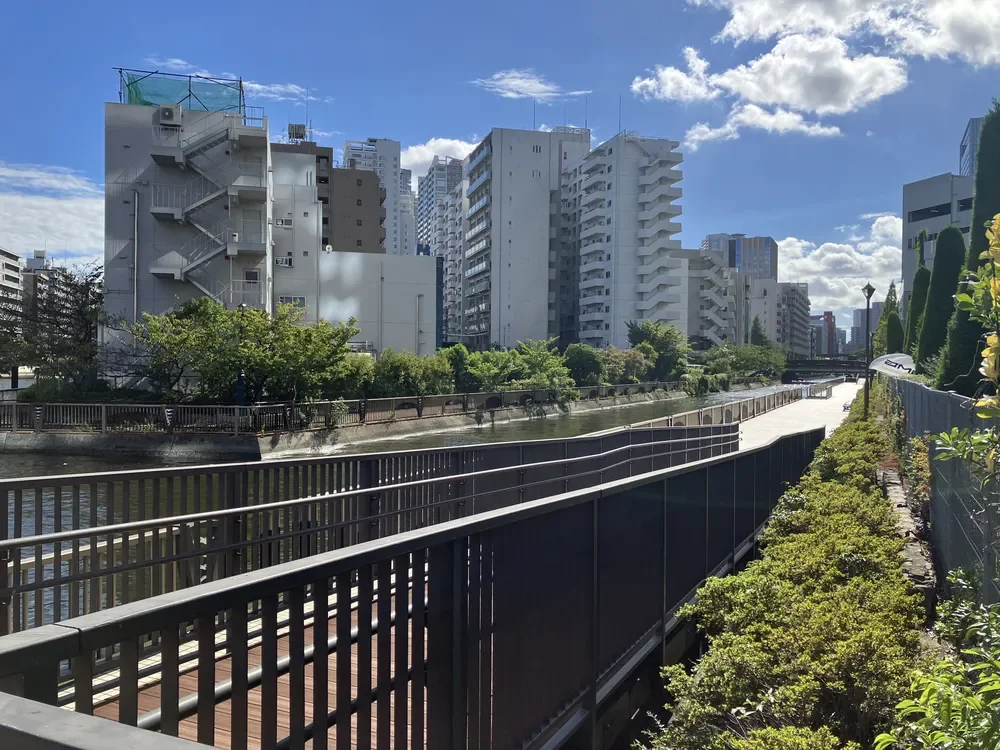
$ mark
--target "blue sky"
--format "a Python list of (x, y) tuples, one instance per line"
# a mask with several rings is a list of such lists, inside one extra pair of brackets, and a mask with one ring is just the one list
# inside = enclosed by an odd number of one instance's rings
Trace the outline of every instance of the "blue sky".
[(886, 0), (682, 0), (550, 3), (509, 0), (501, 5), (448, 2), (317, 3), (291, 6), (249, 0), (239, 5), (200, 3), (88, 3), (6, 4), (0, 60), (6, 105), (0, 121), (0, 244), (21, 252), (43, 247), (66, 259), (103, 256), (103, 101), (117, 101), (117, 67), (238, 75), (248, 82), (248, 103), (265, 107), (274, 133), (308, 115), (319, 141), (339, 147), (345, 138), (390, 137), (403, 143), (404, 164), (421, 171), (435, 152), (459, 156), (491, 128), (589, 124), (600, 141), (621, 127), (683, 142), (682, 242), (693, 247), (710, 231), (769, 235), (781, 241), (780, 279), (809, 281), (814, 312), (832, 308), (842, 315), (861, 302), (860, 287), (869, 276), (881, 291), (899, 273), (901, 184), (957, 168), (958, 146), (967, 118), (982, 114), (1000, 88), (1000, 3), (995, 0), (911, 0), (905, 6)]

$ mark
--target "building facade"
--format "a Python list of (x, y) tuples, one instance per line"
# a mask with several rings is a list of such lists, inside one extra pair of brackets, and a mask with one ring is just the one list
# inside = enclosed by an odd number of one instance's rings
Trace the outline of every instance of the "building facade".
[(416, 217), (416, 238), (419, 245), (429, 245), (431, 241), (431, 228), (437, 206), (449, 196), (463, 180), (463, 160), (447, 156), (435, 156), (425, 175), (418, 178)]
[(810, 311), (811, 306), (808, 294), (808, 287), (807, 283), (785, 282), (778, 284), (778, 322), (775, 340), (782, 346), (788, 359), (804, 359), (809, 357), (811, 348)]
[(908, 309), (910, 295), (917, 262), (916, 249), (917, 238), (922, 228), (928, 231), (928, 241), (925, 245), (925, 264), (932, 268), (937, 235), (943, 229), (952, 225), (957, 226), (966, 238), (967, 243), (972, 219), (973, 177), (946, 173), (904, 185), (902, 210), (903, 228), (902, 270), (903, 292), (900, 307), (905, 313)]
[(710, 250), (724, 252), (727, 257), (728, 265), (750, 275), (753, 280), (762, 280), (766, 279), (777, 280), (778, 248), (774, 239), (770, 237), (748, 237), (742, 234), (710, 234), (703, 240), (702, 246)]
[(556, 128), (548, 132), (494, 128), (466, 159), (463, 182), (467, 201), (463, 283), (465, 316), (462, 340), (481, 349), (494, 344), (514, 346), (523, 339), (547, 339), (556, 318), (557, 300), (550, 298), (550, 274), (555, 272), (555, 258), (550, 258), (551, 192), (560, 188), (562, 167), (581, 159), (590, 149), (590, 132), (585, 129)]
[(412, 190), (412, 172), (408, 169), (400, 169), (400, 201), (399, 205), (400, 217), (400, 241), (401, 255), (417, 255), (416, 226), (416, 199)]
[(678, 263), (672, 270), (679, 282), (677, 286), (678, 301), (670, 309), (662, 311), (662, 322), (675, 326), (685, 334), (695, 349), (706, 349), (714, 345), (735, 344), (748, 335), (748, 323), (751, 300), (750, 277), (729, 267), (723, 253), (700, 248), (671, 250), (668, 257)]
[(810, 315), (810, 320), (812, 344), (812, 357), (824, 357), (829, 356), (827, 345), (827, 338), (825, 334), (825, 328), (824, 315)]
[(270, 311), (272, 276), (272, 198), (268, 177), (272, 166), (267, 119), (259, 108), (244, 107), (240, 82), (214, 83), (205, 78), (198, 98), (190, 94), (188, 77), (148, 76), (123, 84), (122, 103), (105, 104), (105, 313), (123, 322), (134, 323), (143, 311), (160, 315), (196, 297), (209, 296), (229, 306), (243, 304)]
[[(554, 310), (562, 335), (578, 303), (578, 341), (597, 347), (627, 347), (627, 322), (639, 320), (674, 322), (680, 305), (678, 261), (669, 254), (682, 248), (674, 236), (680, 232), (680, 188), (682, 156), (677, 142), (624, 131), (564, 166), (561, 182), (558, 233), (565, 252), (555, 258), (555, 282), (549, 290), (550, 321)], [(579, 257), (577, 294), (567, 290), (574, 277), (574, 258)]]
[(976, 172), (979, 138), (983, 117), (976, 117), (969, 120), (960, 143), (959, 154), (959, 176), (974, 177)]
[(363, 141), (346, 141), (344, 145), (343, 165), (357, 169), (374, 172), (385, 190), (385, 233), (384, 248), (386, 253), (395, 255), (404, 254), (403, 249), (400, 219), (400, 142), (389, 139), (369, 138)]
[[(310, 155), (315, 158), (314, 171), (309, 182), (315, 184), (316, 199), (319, 203), (320, 217), (320, 244), (324, 247), (329, 244), (332, 230), (330, 196), (330, 178), (331, 170), (334, 166), (334, 152), (332, 147), (320, 146), (314, 142), (301, 140), (285, 143), (271, 143), (272, 163), (283, 159), (285, 154)], [(289, 125), (289, 133), (294, 127), (304, 128), (305, 126)], [(286, 159), (285, 164), (291, 163), (292, 159)], [(295, 160), (305, 165), (304, 160)]]
[(0, 247), (0, 295), (6, 299), (20, 300), (22, 294), (22, 262), (20, 256), (10, 250)]
[(333, 228), (330, 236), (333, 249), (338, 251), (386, 254), (387, 232), (385, 226), (388, 212), (385, 205), (388, 201), (387, 192), (371, 172), (349, 167), (331, 170), (331, 205)]

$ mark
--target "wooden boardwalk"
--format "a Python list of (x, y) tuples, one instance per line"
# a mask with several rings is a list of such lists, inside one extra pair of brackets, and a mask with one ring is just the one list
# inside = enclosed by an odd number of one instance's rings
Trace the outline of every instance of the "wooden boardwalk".
[[(357, 701), (358, 708), (351, 717), (349, 747), (371, 749), (425, 747), (427, 719), (424, 679), (406, 680), (403, 691), (378, 688), (392, 682), (397, 674), (405, 674), (426, 659), (425, 631), (416, 639), (420, 654), (416, 654), (412, 619), (402, 618), (392, 627), (374, 632), (366, 650), (359, 641), (350, 647), (351, 699)], [(277, 736), (279, 743), (290, 734), (293, 702), (291, 676), (288, 671), (277, 677)], [(248, 689), (247, 724), (247, 749), (263, 748), (261, 713), (262, 685)], [(233, 748), (232, 705), (228, 699), (216, 704), (214, 714), (214, 746), (226, 750)], [(307, 663), (304, 668), (302, 690), (304, 721), (306, 726), (320, 718), (314, 715), (316, 663)], [(336, 649), (326, 657), (327, 713), (337, 708), (338, 655)], [(139, 716), (161, 708), (161, 686), (159, 680), (140, 689), (138, 697)], [(183, 667), (184, 671), (179, 677), (180, 699), (198, 692), (198, 664), (195, 658)], [(119, 721), (119, 700), (114, 696), (94, 708), (94, 716)], [(177, 735), (183, 739), (198, 742), (198, 716), (194, 715), (180, 721)], [(232, 677), (232, 657), (227, 655), (216, 659), (214, 666), (215, 684)], [(262, 645), (258, 637), (246, 654), (249, 670), (262, 666)], [(378, 693), (378, 697), (370, 702), (367, 711), (357, 692), (367, 669), (369, 678), (363, 681)], [(289, 635), (286, 631), (277, 641), (278, 660), (290, 655)], [(312, 616), (306, 613), (304, 645), (307, 649), (314, 644)], [(342, 748), (335, 724), (327, 730), (327, 748)], [(401, 624), (406, 628), (406, 648), (397, 653), (397, 633)], [(336, 612), (332, 611), (328, 619), (328, 634), (336, 634)], [(359, 613), (356, 604), (351, 614), (351, 628), (358, 628)], [(415, 708), (419, 711), (416, 732), (419, 742), (412, 745)], [(362, 650), (369, 656), (367, 665), (361, 664)], [(306, 740), (303, 746), (310, 749), (316, 746), (312, 740)], [(392, 610), (396, 612), (396, 597), (392, 595)], [(377, 603), (368, 616), (377, 616)], [(379, 652), (390, 657), (380, 662)], [(396, 706), (401, 696), (406, 705)]]

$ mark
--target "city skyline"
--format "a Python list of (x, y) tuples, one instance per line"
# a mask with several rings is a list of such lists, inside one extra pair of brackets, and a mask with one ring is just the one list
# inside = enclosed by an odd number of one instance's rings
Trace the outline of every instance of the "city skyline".
[[(185, 73), (232, 73), (246, 80), (248, 104), (264, 106), (278, 136), (287, 122), (308, 122), (318, 143), (340, 149), (345, 140), (381, 136), (401, 142), (401, 167), (419, 179), (434, 155), (462, 157), (493, 127), (549, 128), (555, 125), (588, 125), (599, 143), (623, 129), (680, 141), (685, 167), (681, 244), (693, 249), (707, 233), (730, 232), (774, 236), (780, 249), (779, 281), (808, 281), (816, 310), (833, 307), (841, 316), (860, 304), (860, 287), (870, 278), (882, 297), (891, 279), (901, 276), (901, 184), (959, 168), (958, 145), (969, 119), (986, 111), (1000, 51), (994, 38), (975, 44), (962, 37), (964, 26), (947, 21), (975, 11), (986, 28), (1000, 8), (950, 3), (948, 19), (928, 12), (929, 0), (909, 5), (892, 30), (878, 27), (877, 14), (847, 3), (822, 15), (810, 7), (789, 21), (774, 0), (676, 7), (640, 2), (635, 9), (652, 22), (609, 29), (586, 3), (570, 20), (553, 8), (514, 4), (503, 17), (466, 7), (460, 19), (442, 4), (432, 4), (417, 14), (406, 4), (387, 3), (380, 14), (384, 36), (448, 38), (448, 30), (487, 25), (492, 40), (521, 39), (517, 49), (503, 43), (458, 67), (444, 51), (430, 63), (412, 66), (405, 44), (373, 47), (356, 34), (344, 34), (332, 53), (279, 34), (268, 40), (269, 55), (234, 40), (253, 36), (256, 19), (274, 10), (266, 5), (237, 19), (220, 9), (201, 8), (203, 23), (194, 31), (181, 17), (129, 6), (134, 17), (109, 4), (98, 13), (65, 2), (44, 17), (30, 5), (7, 9), (8, 22), (22, 30), (0, 53), (0, 60), (13, 70), (43, 44), (38, 32), (44, 19), (48, 52), (9, 84), (8, 96), (28, 115), (0, 122), (0, 244), (22, 255), (45, 247), (55, 260), (103, 256), (102, 102), (117, 100), (115, 65)], [(554, 27), (561, 39), (592, 44), (586, 59), (567, 54), (569, 41), (551, 41)], [(127, 33), (134, 23), (154, 22), (159, 30), (154, 40)], [(932, 98), (943, 116), (914, 119), (911, 112)], [(316, 25), (348, 22), (330, 9), (319, 9)], [(665, 48), (659, 22), (670, 23), (673, 46)]]

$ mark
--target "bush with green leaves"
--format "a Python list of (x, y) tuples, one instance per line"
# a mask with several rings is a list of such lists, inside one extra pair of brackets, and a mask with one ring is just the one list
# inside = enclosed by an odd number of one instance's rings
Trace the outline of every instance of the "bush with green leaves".
[(570, 375), (577, 386), (598, 386), (603, 382), (606, 376), (604, 361), (600, 350), (585, 344), (575, 343), (567, 346), (564, 352), (564, 361)]
[(391, 349), (386, 349), (377, 358), (374, 367), (374, 378), (369, 390), (369, 397), (376, 398), (419, 396), (454, 392), (454, 377), (449, 360), (440, 353), (422, 356), (406, 351), (396, 352)]
[(885, 298), (880, 316), (872, 340), (872, 346), (873, 356), (876, 358), (888, 353), (887, 348), (887, 328), (889, 315), (894, 312), (898, 315), (898, 299), (895, 282), (891, 282)]
[(891, 508), (875, 482), (875, 469), (890, 444), (875, 424), (861, 420), (855, 407), (847, 421), (822, 443), (807, 474), (781, 500), (761, 540), (762, 556), (736, 575), (708, 580), (698, 593), (697, 602), (682, 609), (681, 616), (693, 617), (708, 639), (708, 649), (690, 673), (680, 664), (665, 669), (672, 721), (650, 740), (656, 750), (760, 750), (778, 748), (818, 750), (869, 747), (877, 735), (892, 725), (895, 706), (907, 691), (920, 651), (918, 632), (923, 617), (919, 600), (903, 576), (899, 554), (902, 547)]
[(597, 350), (601, 360), (606, 384), (617, 385), (643, 382), (647, 380), (657, 357), (655, 350), (648, 342), (642, 342), (638, 346), (628, 349), (622, 349), (612, 346)]
[(467, 347), (463, 344), (459, 343), (440, 350), (441, 354), (449, 361), (454, 375), (456, 393), (472, 393), (480, 390), (480, 382), (468, 371), (468, 363), (471, 355)]
[(657, 356), (649, 375), (651, 379), (659, 381), (678, 381), (687, 370), (688, 356), (691, 351), (685, 334), (676, 327), (646, 319), (639, 321), (627, 321), (627, 339), (634, 349), (647, 342)]
[(927, 242), (928, 234), (926, 229), (921, 229), (916, 241), (917, 267), (912, 285), (906, 320), (903, 352), (912, 355), (916, 347), (926, 302), (927, 293), (931, 278), (931, 271), (925, 266), (925, 243)]
[[(986, 228), (996, 214), (1000, 214), (1000, 101), (994, 99), (981, 124), (974, 189), (973, 211), (966, 262), (967, 272), (977, 271), (983, 264), (982, 254), (988, 250), (990, 243), (986, 235)], [(976, 368), (984, 332), (983, 323), (970, 314), (968, 310), (956, 309), (948, 328), (946, 343), (943, 347), (935, 382), (936, 387), (969, 396), (974, 395), (981, 381)]]
[(894, 311), (888, 315), (886, 330), (886, 345), (887, 353), (898, 353), (903, 351), (904, 343), (904, 331), (898, 314)]
[(966, 253), (965, 241), (959, 229), (953, 226), (949, 226), (940, 232), (937, 239), (934, 263), (918, 340), (915, 360), (919, 371), (922, 372), (920, 363), (937, 354), (945, 344), (948, 326), (954, 310), (954, 297), (957, 291)]

